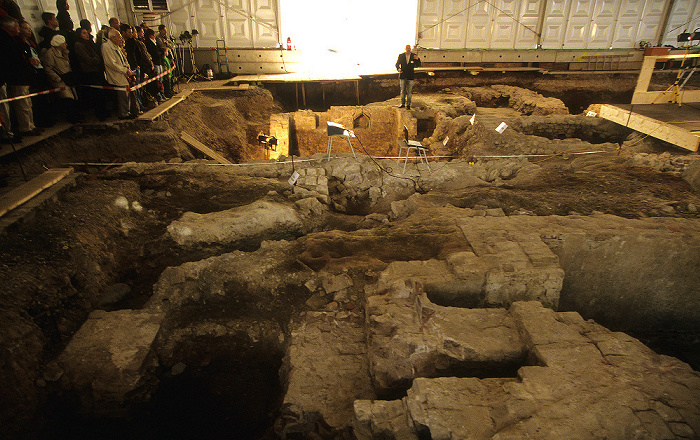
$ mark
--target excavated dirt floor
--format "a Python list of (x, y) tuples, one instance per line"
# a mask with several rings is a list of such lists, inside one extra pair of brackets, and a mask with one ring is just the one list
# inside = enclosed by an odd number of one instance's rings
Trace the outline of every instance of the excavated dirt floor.
[[(353, 195), (334, 185), (342, 179), (328, 175), (329, 194), (307, 190), (325, 208), (305, 207), (318, 215), (298, 226), (273, 228), (263, 233), (190, 245), (177, 244), (168, 227), (186, 213), (210, 214), (268, 200), (283, 204), (301, 200), (303, 194), (286, 182), (294, 166), (287, 160), (264, 164), (265, 153), (256, 142), (258, 133), (269, 131), (270, 114), (281, 113), (284, 106), (263, 89), (252, 87), (248, 90), (195, 92), (160, 121), (83, 125), (22, 151), (22, 164), (31, 177), (44, 169), (70, 165), (82, 174), (74, 185), (24, 219), (6, 228), (0, 237), (0, 387), (1, 438), (279, 438), (285, 385), (286, 345), (294, 318), (312, 311), (337, 309), (353, 313), (362, 310), (363, 286), (371, 284), (390, 262), (437, 259), (461, 249), (450, 229), (438, 221), (391, 227), (414, 212), (406, 201), (412, 193), (433, 206), (489, 212), (500, 209), (505, 216), (559, 216), (577, 218), (607, 214), (631, 220), (700, 222), (700, 190), (684, 178), (698, 156), (594, 118), (570, 114), (563, 105), (519, 89), (458, 88), (414, 95), (413, 111), (400, 117), (416, 119), (414, 135), (444, 157), (430, 163), (431, 170), (410, 163), (406, 175), (393, 160), (362, 161), (362, 168), (379, 180), (379, 194), (363, 188)], [(349, 298), (319, 298), (315, 291), (289, 282), (284, 293), (265, 291), (238, 279), (226, 282), (225, 292), (244, 292), (237, 301), (185, 305), (168, 315), (163, 331), (179, 342), (166, 355), (161, 353), (154, 375), (160, 381), (150, 397), (123, 404), (124, 411), (99, 412), (65, 387), (52, 365), (93, 310), (147, 309), (157, 282), (167, 268), (238, 252), (251, 254), (280, 239), (288, 241), (299, 257), (283, 259), (278, 274), (325, 270), (344, 271), (355, 281)], [(643, 326), (638, 321), (614, 316), (572, 294), (586, 288), (568, 285), (565, 277), (558, 310), (574, 311), (611, 329), (628, 332), (661, 353), (672, 355), (700, 369), (700, 331), (692, 319), (675, 327)], [(218, 167), (179, 139), (185, 131), (235, 163), (261, 162), (261, 167)], [(303, 433), (285, 438), (350, 438), (350, 431), (331, 428), (322, 420), (306, 419), (296, 427)], [(208, 327), (234, 321), (259, 333), (248, 341), (235, 332), (216, 338)], [(295, 159), (299, 168), (324, 166), (325, 142)], [(19, 168), (11, 156), (0, 162), (0, 170), (9, 174), (7, 190), (21, 183)], [(357, 134), (374, 155), (388, 152), (372, 146), (368, 134), (358, 129)], [(694, 236), (694, 230), (668, 223), (667, 229)], [(396, 108), (397, 97), (370, 106)], [(505, 120), (510, 127), (501, 136), (493, 128)], [(370, 239), (355, 238), (371, 230), (378, 232)], [(643, 273), (655, 272), (657, 267), (641, 267)], [(238, 263), (244, 272), (255, 268)], [(546, 244), (556, 249), (554, 236)], [(476, 112), (477, 124), (468, 120)], [(120, 168), (122, 162), (138, 163)]]

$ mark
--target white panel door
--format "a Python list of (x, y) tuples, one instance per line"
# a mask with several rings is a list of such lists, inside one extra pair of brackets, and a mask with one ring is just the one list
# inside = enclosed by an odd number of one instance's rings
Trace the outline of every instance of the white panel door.
[(516, 38), (514, 44), (514, 49), (531, 49), (535, 48), (538, 40), (536, 32), (539, 20), (539, 13), (542, 1), (545, 0), (522, 0), (520, 8), (520, 24), (517, 28)]
[(547, 49), (559, 49), (563, 47), (566, 34), (566, 28), (570, 6), (570, 0), (550, 0), (547, 5), (542, 33), (542, 48)]
[(637, 47), (639, 43), (637, 36), (642, 25), (641, 20), (641, 14), (643, 13), (645, 0), (621, 0), (618, 16), (613, 36), (612, 48), (628, 48)]
[(252, 0), (251, 6), (253, 34), (253, 43), (255, 48), (273, 47), (277, 47), (280, 41), (279, 37), (279, 33), (277, 25), (277, 0)]
[(226, 33), (224, 37), (227, 46), (236, 47), (253, 47), (253, 41), (251, 24), (245, 13), (250, 10), (250, 4), (249, 0), (223, 0), (227, 6), (225, 9)]
[(442, 0), (419, 0), (418, 15), (418, 22), (417, 29), (419, 34), (418, 43), (421, 47), (430, 48), (440, 48), (440, 40), (442, 13)]
[(183, 31), (187, 30), (190, 31), (195, 28), (190, 18), (195, 18), (194, 13), (194, 7), (189, 0), (170, 0), (170, 7), (171, 13), (164, 21), (169, 36), (173, 37), (177, 43), (180, 43), (179, 37)]
[(570, 49), (583, 49), (587, 47), (592, 33), (592, 29), (594, 24), (592, 15), (593, 15), (594, 0), (572, 0), (570, 7), (570, 12), (566, 29), (566, 36), (563, 44), (563, 48)]
[(622, 0), (597, 0), (593, 6), (592, 24), (590, 30), (589, 40), (586, 46), (587, 48), (606, 49), (613, 46), (613, 38)]
[(520, 0), (501, 0), (493, 2), (496, 6), (493, 11), (494, 15), (493, 24), (491, 31), (491, 41), (490, 48), (501, 49), (514, 49), (516, 37), (520, 26), (518, 18), (520, 14)]
[(441, 48), (450, 49), (457, 49), (465, 47), (465, 39), (469, 33), (467, 29), (471, 30), (472, 25), (468, 21), (468, 14), (470, 13), (469, 0), (443, 0), (443, 22), (441, 26)]
[(489, 2), (483, 1), (473, 1), (469, 2), (465, 0), (462, 9), (469, 6), (468, 13), (468, 18), (466, 36), (466, 44), (462, 47), (477, 49), (487, 49), (490, 47), (491, 33), (491, 14), (492, 8)]
[(198, 36), (193, 39), (194, 46), (211, 47), (215, 47), (217, 38), (218, 40), (222, 34), (222, 10), (223, 6), (217, 0), (194, 0), (194, 14), (190, 19), (190, 23), (193, 27), (189, 29), (190, 33), (194, 28), (199, 32)]
[(656, 44), (657, 35), (662, 22), (666, 3), (670, 0), (647, 0), (643, 2), (643, 10), (640, 22), (640, 25), (636, 40), (639, 41), (647, 41)]

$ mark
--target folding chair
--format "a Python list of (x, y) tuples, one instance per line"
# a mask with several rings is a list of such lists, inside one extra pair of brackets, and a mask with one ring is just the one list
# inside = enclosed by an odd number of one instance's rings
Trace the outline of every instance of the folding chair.
[(340, 136), (346, 139), (350, 147), (354, 157), (356, 159), (355, 153), (349, 137), (355, 137), (354, 132), (346, 129), (341, 125), (337, 123), (331, 122), (327, 122), (328, 145), (327, 148), (328, 159), (330, 160), (333, 138), (335, 136)]
[(404, 124), (403, 128), (404, 134), (404, 139), (398, 140), (399, 150), (397, 161), (398, 164), (402, 156), (402, 152), (405, 148), (404, 165), (402, 173), (405, 173), (406, 166), (408, 158), (409, 152), (413, 149), (422, 162), (425, 161), (429, 171), (431, 171), (427, 158), (428, 147), (423, 146), (420, 142), (416, 141), (409, 140), (408, 133), (408, 129)]

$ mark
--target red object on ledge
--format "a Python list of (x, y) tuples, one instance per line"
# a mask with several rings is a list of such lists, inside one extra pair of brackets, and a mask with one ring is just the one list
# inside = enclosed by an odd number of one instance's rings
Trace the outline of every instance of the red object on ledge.
[(646, 56), (650, 56), (669, 55), (671, 47), (646, 47), (645, 50), (644, 55)]

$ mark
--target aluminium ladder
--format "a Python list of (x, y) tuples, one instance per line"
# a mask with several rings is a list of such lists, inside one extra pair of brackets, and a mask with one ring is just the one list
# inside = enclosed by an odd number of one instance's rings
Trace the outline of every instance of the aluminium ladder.
[(219, 73), (222, 74), (224, 73), (224, 68), (229, 77), (231, 76), (229, 68), (228, 60), (227, 55), (227, 48), (225, 44), (225, 40), (216, 40), (216, 56)]

